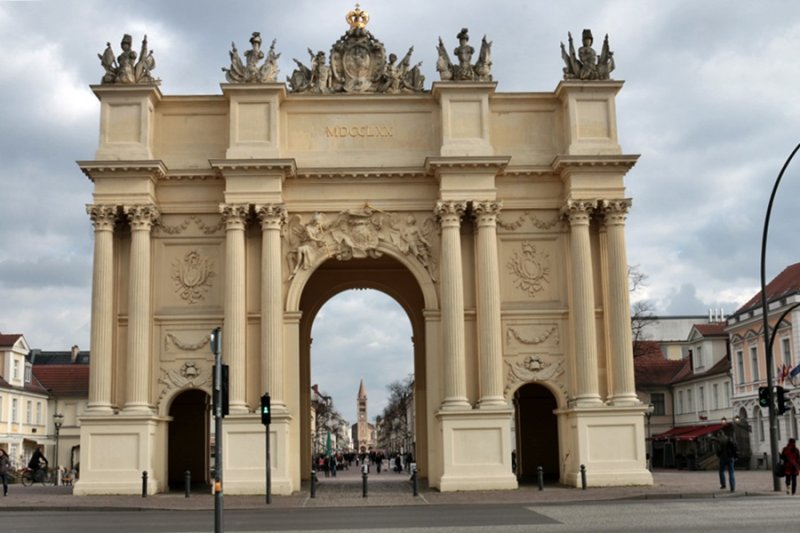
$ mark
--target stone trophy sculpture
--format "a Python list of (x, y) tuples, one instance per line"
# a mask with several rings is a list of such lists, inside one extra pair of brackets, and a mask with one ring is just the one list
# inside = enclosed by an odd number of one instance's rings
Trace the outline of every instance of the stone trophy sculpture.
[(103, 53), (97, 55), (106, 72), (101, 81), (104, 84), (160, 84), (160, 80), (152, 77), (151, 71), (156, 67), (152, 49), (148, 51), (147, 35), (143, 39), (140, 53), (137, 57), (136, 52), (132, 50), (132, 36), (126, 33), (121, 40), (122, 53), (116, 58), (109, 42)]
[(475, 49), (468, 44), (469, 38), (467, 27), (462, 29), (457, 36), (460, 45), (454, 49), (454, 55), (459, 59), (457, 64), (452, 63), (440, 36), (437, 48), (438, 55), (437, 66), (441, 81), (492, 81), (491, 68), (492, 64), (491, 57), (491, 48), (492, 42), (487, 40), (485, 35), (482, 39), (478, 60), (475, 64), (471, 63)]
[(563, 69), (563, 76), (565, 80), (579, 80), (583, 81), (600, 80), (610, 80), (610, 74), (615, 68), (613, 53), (609, 48), (608, 35), (606, 34), (599, 57), (592, 47), (593, 37), (590, 29), (584, 29), (582, 35), (582, 45), (576, 54), (571, 33), (568, 33), (569, 52), (561, 42), (561, 52), (565, 65)]
[(226, 74), (227, 81), (231, 83), (264, 83), (275, 82), (279, 71), (277, 62), (281, 54), (275, 52), (276, 39), (273, 40), (266, 55), (266, 59), (263, 64), (259, 66), (259, 62), (265, 58), (265, 54), (261, 48), (262, 40), (259, 32), (253, 32), (250, 41), (252, 48), (244, 53), (245, 60), (243, 63), (234, 42), (232, 44), (232, 49), (229, 53), (231, 60), (230, 68), (221, 68)]

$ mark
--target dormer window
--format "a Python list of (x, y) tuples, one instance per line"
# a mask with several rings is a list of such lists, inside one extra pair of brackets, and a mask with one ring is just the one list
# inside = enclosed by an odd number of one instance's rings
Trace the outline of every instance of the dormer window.
[(20, 375), (20, 367), (19, 360), (15, 358), (13, 362), (12, 379), (17, 382), (20, 378), (19, 373)]
[(25, 367), (25, 378), (24, 383), (30, 383), (32, 379), (32, 366), (30, 363), (26, 362)]

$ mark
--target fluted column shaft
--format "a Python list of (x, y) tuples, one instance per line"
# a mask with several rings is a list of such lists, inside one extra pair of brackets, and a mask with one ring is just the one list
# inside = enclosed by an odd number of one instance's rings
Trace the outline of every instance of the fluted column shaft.
[(628, 271), (624, 230), (625, 219), (632, 203), (629, 199), (603, 201), (607, 241), (608, 302), (606, 306), (609, 317), (610, 362), (612, 367), (613, 389), (611, 400), (613, 404), (631, 404), (638, 403), (635, 387), (628, 279)]
[(571, 228), (572, 297), (571, 312), (574, 318), (574, 337), (576, 390), (573, 397), (577, 405), (591, 405), (601, 403), (598, 384), (598, 366), (595, 318), (595, 307), (592, 263), (589, 228), (591, 215), (596, 205), (596, 201), (570, 201), (564, 206)]
[(257, 206), (257, 214), (261, 222), (262, 232), (261, 293), (261, 344), (262, 366), (261, 379), (262, 391), (270, 393), (273, 411), (285, 410), (284, 370), (283, 313), (281, 253), (281, 229), (286, 220), (286, 212), (284, 206), (277, 204)]
[(466, 393), (466, 373), (463, 280), (460, 234), (460, 222), (466, 208), (466, 202), (437, 202), (436, 211), (442, 227), (440, 269), (441, 310), (442, 322), (442, 343), (444, 363), (445, 396), (441, 409), (460, 409), (469, 408)]
[(250, 204), (222, 204), (220, 209), (226, 228), (225, 285), (224, 314), (223, 356), (229, 367), (229, 408), (231, 413), (239, 413), (248, 412), (246, 397), (246, 297), (245, 230)]
[(476, 256), (478, 351), (480, 366), (480, 395), (479, 408), (508, 407), (503, 394), (500, 282), (496, 228), (496, 221), (502, 202), (473, 202), (473, 210), (477, 232), (477, 245)]
[(127, 361), (126, 368), (126, 399), (124, 411), (135, 413), (152, 413), (149, 391), (151, 362), (150, 343), (150, 271), (151, 267), (150, 234), (152, 226), (160, 216), (156, 207), (151, 205), (137, 205), (124, 208), (131, 227), (130, 269), (129, 274)]
[(117, 205), (87, 205), (87, 211), (95, 230), (92, 288), (92, 307), (90, 345), (91, 358), (90, 367), (88, 410), (99, 413), (111, 413), (112, 353), (113, 323), (113, 287), (114, 283), (113, 254), (113, 233), (117, 215)]

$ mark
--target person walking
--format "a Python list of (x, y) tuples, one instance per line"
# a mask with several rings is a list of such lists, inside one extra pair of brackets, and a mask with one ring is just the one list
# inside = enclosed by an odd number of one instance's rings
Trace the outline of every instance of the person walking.
[(7, 497), (8, 491), (8, 478), (11, 473), (11, 462), (9, 457), (7, 453), (4, 449), (0, 449), (0, 478), (2, 479), (3, 489), (3, 495)]
[(790, 438), (787, 444), (781, 452), (781, 458), (784, 464), (784, 471), (786, 487), (786, 493), (789, 494), (791, 487), (791, 494), (795, 496), (797, 485), (797, 477), (800, 472), (800, 452), (796, 445), (796, 439)]
[(725, 472), (728, 472), (728, 485), (731, 492), (735, 492), (735, 478), (734, 463), (738, 456), (738, 450), (735, 441), (724, 429), (722, 434), (718, 440), (716, 454), (719, 461), (719, 469), (720, 489), (726, 489), (726, 481)]

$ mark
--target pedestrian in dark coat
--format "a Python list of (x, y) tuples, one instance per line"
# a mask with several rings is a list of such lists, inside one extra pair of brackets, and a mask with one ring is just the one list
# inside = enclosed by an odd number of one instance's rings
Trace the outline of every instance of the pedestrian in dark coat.
[(797, 484), (797, 477), (800, 472), (800, 452), (796, 445), (796, 441), (794, 438), (790, 438), (787, 445), (781, 452), (781, 457), (784, 463), (784, 471), (786, 486), (786, 492), (788, 495), (791, 487), (791, 494), (795, 496)]
[(12, 470), (10, 459), (7, 453), (4, 449), (0, 449), (0, 478), (2, 479), (3, 489), (3, 495), (7, 497), (8, 489), (8, 479), (11, 474), (11, 468)]

